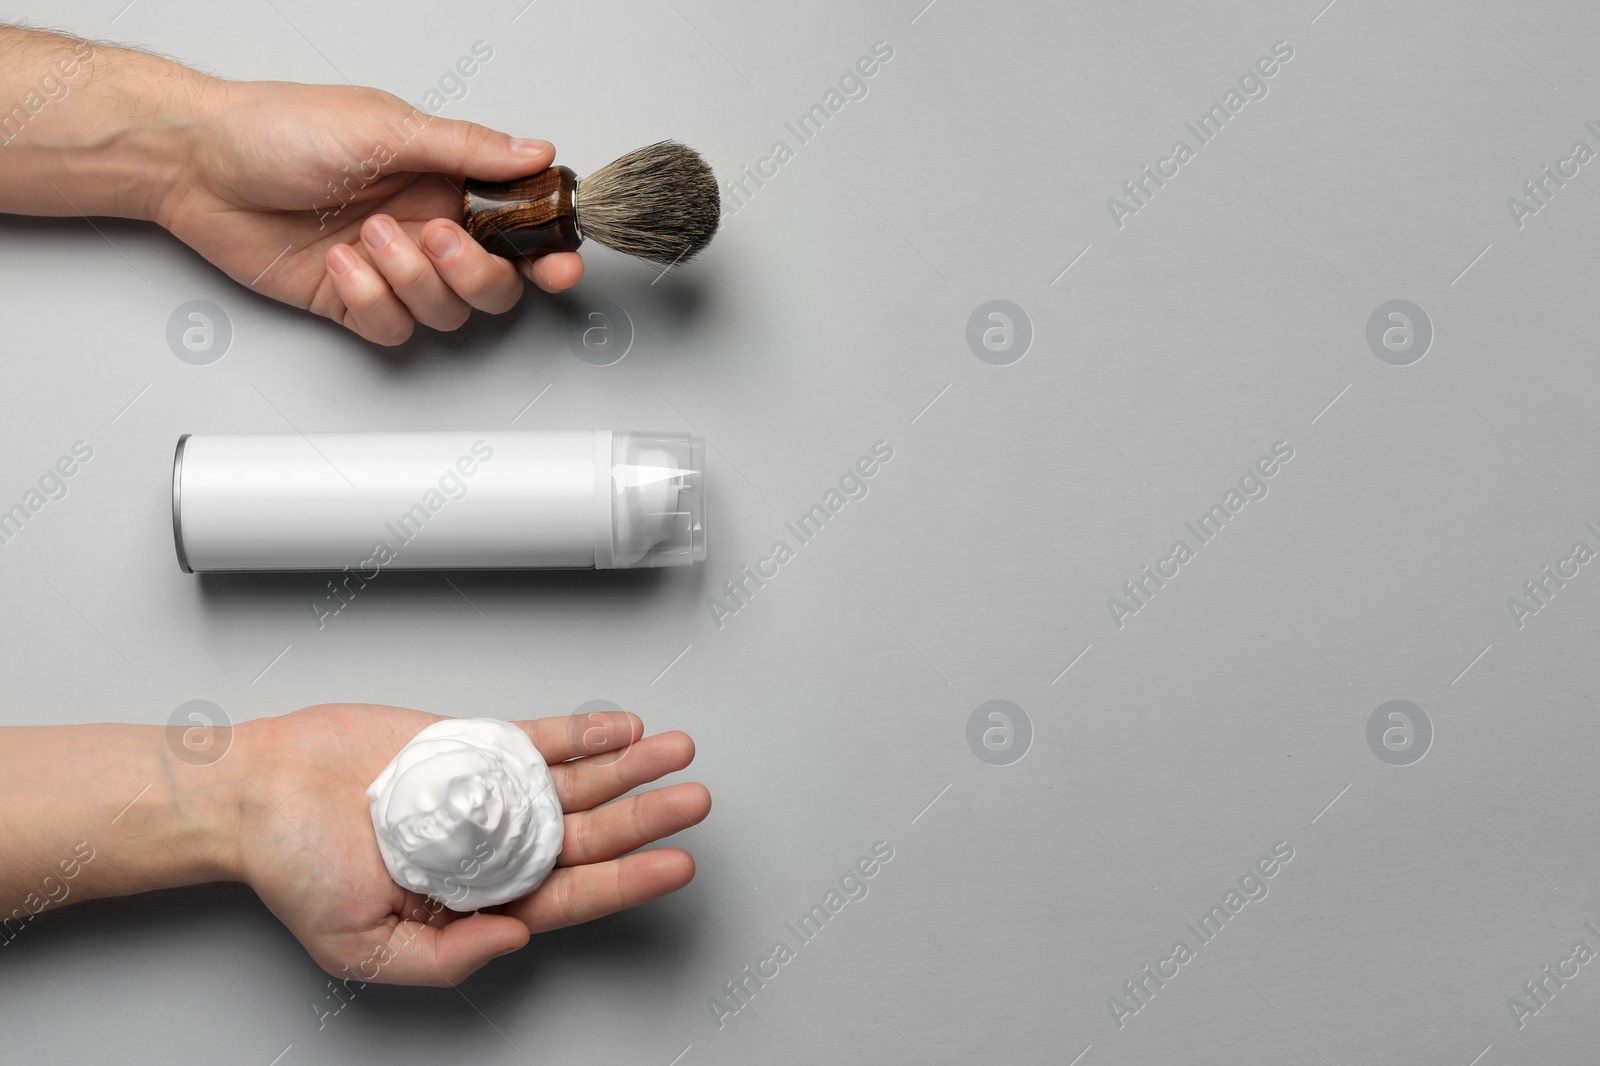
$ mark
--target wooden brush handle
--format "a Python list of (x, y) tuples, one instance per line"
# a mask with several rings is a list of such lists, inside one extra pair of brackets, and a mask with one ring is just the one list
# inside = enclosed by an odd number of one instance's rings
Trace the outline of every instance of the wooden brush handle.
[(559, 251), (576, 251), (582, 240), (575, 221), (574, 198), (577, 176), (569, 167), (555, 166), (532, 176), (508, 182), (485, 182), (469, 180), (465, 183), (463, 206), (463, 226), (472, 237), (493, 254), (508, 257), (520, 256), (535, 257)]

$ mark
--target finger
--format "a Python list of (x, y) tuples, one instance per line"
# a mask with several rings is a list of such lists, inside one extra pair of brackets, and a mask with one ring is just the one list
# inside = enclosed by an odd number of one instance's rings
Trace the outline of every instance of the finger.
[(558, 763), (576, 757), (626, 749), (643, 737), (643, 723), (637, 715), (621, 711), (594, 712), (514, 722), (528, 733), (535, 746), (549, 763)]
[(415, 323), (410, 311), (394, 294), (378, 270), (347, 246), (341, 244), (330, 247), (325, 255), (325, 264), (336, 291), (346, 310), (340, 318), (340, 323), (373, 343), (391, 346), (401, 344), (411, 336)]
[(565, 817), (562, 850), (557, 861), (560, 866), (586, 865), (615, 858), (700, 823), (709, 813), (712, 804), (709, 791), (700, 783), (686, 783), (660, 788), (588, 811), (583, 811)]
[(550, 143), (541, 139), (519, 138), (470, 122), (431, 117), (393, 153), (396, 169), (472, 177), (493, 181), (502, 181), (533, 174), (546, 169), (555, 159), (555, 150)]
[(389, 984), (439, 986), (457, 984), (493, 958), (525, 947), (531, 937), (525, 922), (503, 914), (478, 913), (457, 919), (441, 927), (403, 920), (392, 928), (388, 944), (361, 965), (349, 967), (355, 975), (365, 980)]
[(505, 907), (505, 913), (525, 923), (532, 934), (585, 922), (641, 904), (685, 887), (694, 877), (695, 862), (688, 852), (674, 848), (658, 848), (595, 864), (557, 868), (535, 892)]
[(636, 787), (687, 767), (696, 753), (692, 739), (684, 732), (674, 731), (645, 738), (628, 749), (625, 758), (614, 758), (610, 755), (593, 756), (551, 766), (551, 774), (564, 811), (571, 812), (585, 810), (615, 798)]
[(523, 280), (509, 261), (488, 252), (468, 237), (464, 230), (450, 219), (436, 219), (425, 225), (420, 234), (420, 242), (438, 275), (451, 290), (473, 308), (493, 314), (503, 313), (516, 305), (523, 292)]
[(531, 259), (523, 258), (518, 261), (518, 269), (546, 293), (558, 293), (574, 286), (583, 277), (584, 265), (581, 255), (574, 252), (557, 252)]
[(464, 324), (470, 314), (471, 307), (445, 283), (428, 257), (391, 216), (375, 213), (362, 224), (361, 237), (377, 269), (383, 276), (392, 291), (406, 307), (417, 322), (438, 330), (454, 330)]

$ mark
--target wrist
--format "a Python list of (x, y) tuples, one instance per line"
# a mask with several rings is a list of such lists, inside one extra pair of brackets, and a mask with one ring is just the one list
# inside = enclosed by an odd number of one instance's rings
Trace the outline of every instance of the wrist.
[(166, 60), (154, 60), (131, 74), (146, 84), (147, 112), (131, 116), (108, 135), (105, 145), (112, 155), (118, 189), (115, 209), (109, 213), (164, 225), (192, 174), (195, 163), (214, 137), (213, 130), (227, 82)]
[(0, 162), (0, 212), (51, 216), (106, 216), (155, 221), (172, 189), (180, 183), (205, 134), (217, 79), (150, 54), (35, 31), (0, 32), (0, 50), (14, 69), (0, 72), (0, 90), (12, 88), (6, 75), (32, 78), (35, 71), (48, 71), (56, 88), (47, 98), (30, 89), (22, 105), (9, 114), (0, 134), (4, 155)]
[(162, 848), (172, 857), (173, 885), (244, 880), (240, 852), (241, 824), (247, 801), (250, 755), (249, 722), (239, 726), (187, 729), (175, 726), (160, 728), (160, 751), (168, 791), (161, 799)]
[(229, 755), (206, 766), (180, 757), (181, 730), (161, 726), (98, 724), (7, 728), (0, 749), (0, 803), (11, 815), (0, 824), (0, 915), (20, 904), (35, 914), (47, 899), (52, 904), (163, 889), (238, 877), (238, 786), (246, 770), (228, 766)]

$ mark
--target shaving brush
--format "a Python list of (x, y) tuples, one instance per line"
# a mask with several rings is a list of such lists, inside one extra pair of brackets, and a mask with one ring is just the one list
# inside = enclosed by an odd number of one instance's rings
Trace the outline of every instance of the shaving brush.
[(708, 244), (717, 230), (720, 213), (719, 191), (711, 169), (696, 151), (674, 141), (662, 141), (626, 154), (581, 180), (569, 167), (556, 166), (528, 177), (508, 182), (465, 182), (463, 228), (485, 248), (496, 255), (535, 257), (559, 251), (575, 251), (586, 237), (617, 251), (664, 266), (690, 260)]

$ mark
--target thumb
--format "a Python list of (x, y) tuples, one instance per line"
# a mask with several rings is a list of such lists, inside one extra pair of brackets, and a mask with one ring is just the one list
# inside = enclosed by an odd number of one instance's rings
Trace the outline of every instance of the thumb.
[(388, 962), (377, 979), (385, 983), (434, 986), (455, 985), (497, 956), (522, 948), (529, 942), (530, 932), (524, 923), (508, 916), (478, 912), (437, 927), (411, 921), (401, 921), (391, 931)]
[(439, 118), (415, 113), (402, 122), (402, 141), (394, 151), (394, 165), (404, 170), (447, 174), (493, 181), (504, 181), (533, 174), (548, 167), (554, 161), (555, 149), (547, 140), (517, 138), (472, 122)]

